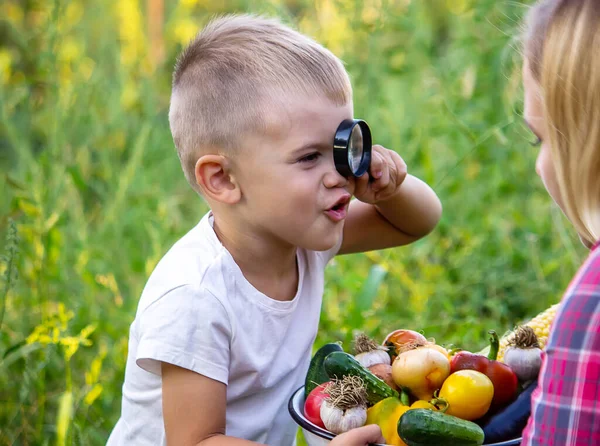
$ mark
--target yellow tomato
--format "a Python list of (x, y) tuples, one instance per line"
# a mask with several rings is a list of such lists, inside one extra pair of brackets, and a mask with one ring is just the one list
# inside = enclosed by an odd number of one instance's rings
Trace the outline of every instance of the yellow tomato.
[(410, 409), (416, 409), (420, 408), (433, 410), (437, 410), (437, 408), (432, 404), (428, 401), (422, 400), (416, 400), (410, 407)]
[(367, 417), (366, 424), (376, 424), (381, 428), (382, 434), (386, 441), (386, 445), (399, 446), (407, 446), (399, 436), (397, 432), (397, 426), (400, 416), (409, 409), (409, 406), (405, 406), (397, 397), (388, 397), (378, 402), (367, 410)]
[(439, 397), (447, 401), (448, 407), (446, 413), (463, 419), (472, 421), (482, 417), (489, 409), (494, 393), (494, 389), (492, 381), (484, 374), (474, 370), (462, 370), (453, 373), (445, 380), (439, 393)]

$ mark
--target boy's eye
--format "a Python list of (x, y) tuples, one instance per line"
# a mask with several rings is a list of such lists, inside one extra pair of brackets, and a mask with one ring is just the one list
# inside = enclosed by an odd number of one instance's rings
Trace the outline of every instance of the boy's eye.
[(318, 152), (314, 152), (302, 157), (297, 161), (301, 163), (306, 163), (316, 161), (320, 155), (320, 153)]
[(536, 138), (535, 140), (530, 142), (531, 146), (537, 147), (537, 146), (541, 145), (542, 141), (541, 138), (537, 137)]

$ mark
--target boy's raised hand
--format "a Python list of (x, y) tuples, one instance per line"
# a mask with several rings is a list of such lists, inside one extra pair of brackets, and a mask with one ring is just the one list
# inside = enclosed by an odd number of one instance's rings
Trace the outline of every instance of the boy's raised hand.
[(398, 190), (404, 181), (407, 175), (407, 166), (401, 157), (395, 152), (378, 145), (374, 145), (372, 149), (370, 173), (366, 173), (356, 180), (356, 185), (354, 194), (357, 199), (365, 203), (374, 204), (387, 199), (394, 195)]
[(373, 443), (379, 443), (384, 444), (385, 440), (382, 435), (381, 430), (378, 425), (373, 424), (354, 429), (337, 436), (330, 442), (330, 446), (366, 446)]
[(407, 173), (407, 166), (398, 154), (376, 144), (372, 149), (372, 157), (370, 170), (371, 182), (367, 173), (354, 181), (354, 194), (356, 199), (351, 202), (345, 223), (342, 243), (338, 254), (357, 253), (409, 244), (426, 235), (434, 229), (441, 217), (442, 207), (439, 199), (435, 193), (426, 183)]

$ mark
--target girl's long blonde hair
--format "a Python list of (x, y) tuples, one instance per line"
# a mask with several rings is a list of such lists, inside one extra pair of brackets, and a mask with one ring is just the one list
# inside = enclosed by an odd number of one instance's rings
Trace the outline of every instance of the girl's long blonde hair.
[(524, 43), (524, 54), (533, 75), (541, 88), (548, 140), (565, 213), (581, 236), (588, 242), (597, 242), (600, 237), (600, 0), (541, 0), (531, 10), (528, 17)]

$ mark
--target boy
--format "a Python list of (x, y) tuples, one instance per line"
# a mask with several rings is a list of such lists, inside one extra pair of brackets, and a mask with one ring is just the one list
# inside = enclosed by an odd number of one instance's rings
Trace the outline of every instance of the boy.
[(303, 383), (319, 321), (325, 265), (335, 255), (406, 245), (432, 231), (441, 216), (441, 205), (435, 193), (423, 182), (407, 174), (404, 162), (395, 152), (374, 145), (370, 172), (355, 180), (338, 174), (333, 161), (333, 137), (339, 123), (354, 116), (350, 80), (340, 61), (320, 45), (276, 21), (249, 16), (230, 16), (211, 21), (182, 54), (175, 69), (169, 121), (184, 173), (194, 189), (208, 202), (211, 210), (198, 225), (174, 245), (157, 266), (144, 289), (131, 331), (121, 416), (109, 440), (109, 445), (156, 444), (191, 445), (232, 445), (253, 444), (247, 440), (278, 446), (293, 445), (297, 428), (287, 412), (288, 397)]

